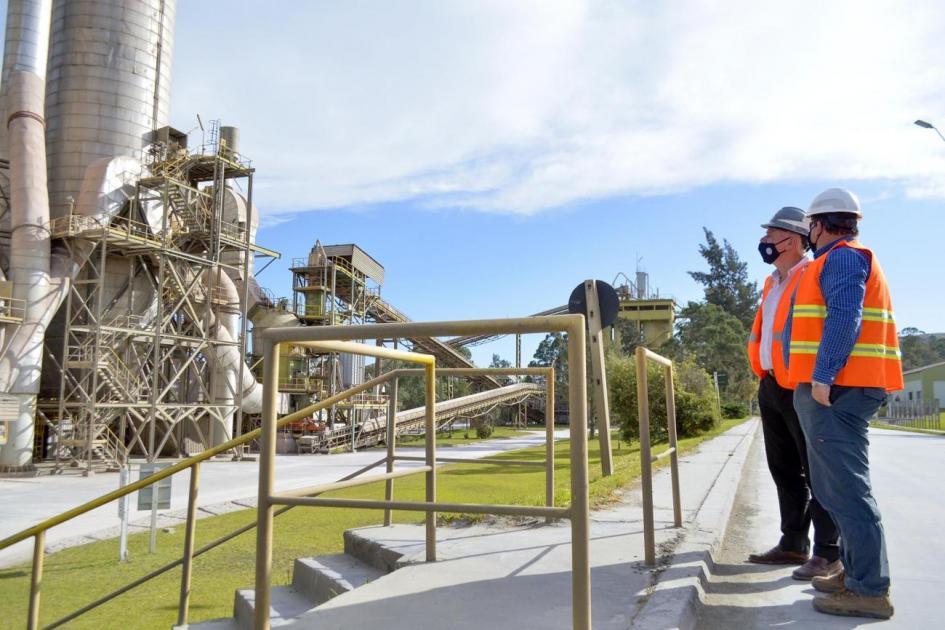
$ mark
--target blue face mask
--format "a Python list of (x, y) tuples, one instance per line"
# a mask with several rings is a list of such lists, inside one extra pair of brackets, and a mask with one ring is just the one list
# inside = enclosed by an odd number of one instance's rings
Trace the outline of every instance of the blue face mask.
[(789, 240), (790, 237), (787, 237), (776, 243), (767, 243), (763, 242), (759, 243), (758, 249), (764, 262), (768, 264), (773, 264), (779, 257), (781, 253), (777, 248), (777, 246)]

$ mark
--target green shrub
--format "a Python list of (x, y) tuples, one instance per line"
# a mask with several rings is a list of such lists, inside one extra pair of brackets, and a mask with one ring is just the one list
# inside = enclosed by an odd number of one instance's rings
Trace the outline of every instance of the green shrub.
[[(690, 359), (674, 364), (674, 377), (677, 433), (681, 437), (692, 437), (718, 426), (719, 418), (715, 392), (709, 375)], [(613, 424), (620, 427), (622, 440), (630, 441), (639, 437), (636, 369), (634, 358), (612, 353), (607, 356), (607, 373)], [(648, 361), (648, 396), (650, 416), (650, 433), (652, 442), (667, 439), (665, 387), (662, 367)]]
[(729, 401), (722, 403), (722, 417), (725, 419), (737, 419), (745, 417), (749, 414), (748, 408), (746, 404), (739, 402)]
[(479, 439), (485, 439), (490, 437), (493, 433), (493, 428), (491, 424), (487, 424), (483, 423), (476, 427), (476, 434)]

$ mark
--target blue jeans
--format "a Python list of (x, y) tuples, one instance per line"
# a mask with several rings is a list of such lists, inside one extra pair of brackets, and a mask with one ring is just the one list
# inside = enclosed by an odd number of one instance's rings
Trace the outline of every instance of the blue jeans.
[(871, 490), (868, 456), (868, 423), (887, 396), (881, 388), (832, 386), (831, 407), (822, 406), (812, 398), (810, 383), (801, 383), (794, 392), (794, 404), (807, 444), (813, 494), (830, 514), (840, 530), (841, 555), (846, 573), (845, 584), (847, 589), (866, 596), (881, 596), (888, 592), (890, 581), (885, 539), (879, 510)]

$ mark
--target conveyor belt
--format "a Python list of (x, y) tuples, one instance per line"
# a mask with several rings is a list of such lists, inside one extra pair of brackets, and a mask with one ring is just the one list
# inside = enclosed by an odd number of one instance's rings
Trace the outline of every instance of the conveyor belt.
[[(506, 335), (470, 335), (466, 336), (455, 337), (445, 340), (445, 344), (451, 347), (455, 348), (464, 346), (477, 345), (498, 339)], [(567, 304), (530, 315), (530, 317), (536, 317), (565, 314), (569, 313)]]
[[(437, 403), (435, 411), (436, 424), (439, 427), (459, 417), (475, 414), (501, 404), (507, 404), (525, 400), (533, 396), (543, 396), (545, 391), (544, 386), (531, 383), (518, 383)], [(357, 447), (370, 446), (384, 441), (386, 429), (386, 415), (367, 420), (358, 430), (356, 441)], [(425, 406), (397, 412), (395, 433), (399, 434), (413, 430), (421, 429), (425, 421)], [(350, 427), (344, 427), (325, 434), (322, 440), (322, 448), (336, 448), (350, 445), (351, 437)]]
[[(476, 367), (472, 362), (454, 348), (438, 339), (430, 337), (408, 338), (408, 340), (417, 351), (423, 352), (435, 356), (439, 367)], [(374, 299), (368, 309), (369, 315), (378, 322), (385, 323), (409, 322), (410, 318), (379, 297)], [(493, 377), (482, 375), (469, 379), (487, 389), (499, 388), (499, 383)]]

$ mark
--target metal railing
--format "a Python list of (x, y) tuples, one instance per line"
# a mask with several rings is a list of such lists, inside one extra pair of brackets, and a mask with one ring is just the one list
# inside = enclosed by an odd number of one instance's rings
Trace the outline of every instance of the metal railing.
[[(270, 627), (273, 519), (275, 506), (339, 507), (384, 510), (387, 523), (390, 509), (424, 512), (426, 561), (436, 561), (436, 515), (439, 511), (569, 519), (571, 524), (572, 570), (572, 626), (577, 630), (590, 630), (591, 624), (589, 545), (589, 495), (588, 480), (586, 370), (584, 361), (574, 361), (570, 366), (569, 383), (571, 486), (570, 504), (564, 507), (437, 502), (435, 395), (436, 366), (434, 356), (394, 350), (355, 342), (361, 340), (469, 335), (474, 334), (517, 334), (563, 332), (568, 334), (568, 357), (585, 356), (585, 324), (582, 315), (563, 315), (551, 317), (421, 323), (417, 322), (317, 327), (270, 328), (263, 332), (263, 418), (260, 453), (255, 592), (255, 629), (266, 630)], [(277, 431), (277, 390), (281, 344), (299, 345), (325, 351), (348, 353), (417, 363), (423, 366), (426, 387), (425, 450), (422, 467), (404, 471), (394, 471), (392, 462), (401, 459), (388, 443), (387, 472), (358, 481), (357, 485), (381, 480), (390, 485), (383, 500), (297, 496), (296, 492), (274, 493), (274, 466)], [(396, 478), (422, 472), (425, 476), (425, 501), (394, 501), (392, 481)], [(305, 488), (310, 494), (341, 488), (337, 483)], [(370, 388), (391, 377), (389, 372), (358, 387)], [(546, 478), (546, 493), (553, 498), (553, 480)], [(551, 461), (546, 463), (546, 470), (553, 470), (553, 452)], [(389, 412), (388, 429), (395, 414)], [(549, 439), (548, 451), (553, 450), (553, 441)], [(553, 430), (553, 422), (547, 424)]]
[(0, 300), (0, 321), (13, 322), (20, 322), (24, 318), (25, 312), (26, 301), (22, 299), (7, 297), (2, 297)]
[[(196, 509), (200, 463), (206, 460), (259, 438), (263, 430), (256, 429), (161, 470), (145, 478), (118, 489), (19, 532), (0, 541), (0, 550), (33, 537), (34, 543), (27, 623), (29, 630), (39, 628), (39, 618), (46, 532), (50, 529), (182, 471), (190, 468), (191, 472), (186, 521), (184, 553), (182, 557), (149, 573), (44, 627), (55, 628), (66, 624), (72, 620), (178, 566), (182, 566), (180, 598), (178, 604), (178, 625), (186, 625), (189, 612), (190, 581), (193, 558), (202, 554), (255, 527), (256, 523), (245, 526), (196, 550), (194, 544)], [(389, 376), (385, 375), (283, 417), (274, 423), (275, 430), (287, 424), (300, 420), (340, 402), (349, 396), (366, 391), (385, 381)], [(386, 462), (385, 457), (339, 480), (344, 483)], [(278, 516), (291, 508), (287, 507), (272, 516)]]
[[(269, 592), (271, 569), (272, 520), (297, 505), (319, 505), (317, 495), (332, 489), (385, 480), (385, 502), (368, 502), (385, 511), (385, 524), (390, 524), (390, 509), (427, 512), (427, 559), (435, 560), (435, 511), (441, 511), (568, 518), (572, 525), (572, 562), (573, 628), (590, 630), (589, 526), (587, 464), (585, 367), (581, 361), (571, 368), (573, 380), (569, 387), (571, 422), (571, 503), (566, 507), (554, 507), (554, 481), (553, 422), (546, 422), (546, 506), (519, 506), (437, 503), (435, 499), (435, 465), (453, 460), (435, 458), (435, 431), (427, 431), (427, 453), (422, 467), (394, 472), (394, 461), (412, 461), (412, 457), (396, 455), (393, 436), (388, 439), (388, 455), (332, 483), (278, 495), (272, 493), (275, 437), (278, 429), (393, 379), (395, 390), (398, 377), (412, 374), (410, 369), (394, 370), (281, 418), (275, 419), (275, 396), (278, 377), (278, 342), (266, 341), (264, 378), (264, 426), (176, 463), (149, 476), (45, 520), (0, 541), (0, 551), (32, 537), (33, 549), (27, 623), (29, 630), (38, 629), (44, 566), (46, 531), (189, 468), (190, 472), (183, 556), (50, 623), (46, 628), (56, 628), (177, 567), (182, 567), (177, 624), (185, 625), (188, 621), (193, 559), (256, 527), (263, 526), (257, 537), (257, 628), (268, 628)], [(260, 468), (260, 504), (258, 520), (195, 549), (196, 515), (200, 464), (206, 460), (262, 437)], [(522, 320), (330, 327), (304, 329), (306, 336), (330, 335), (354, 338), (371, 338), (374, 333), (389, 339), (391, 325), (399, 328), (444, 330), (443, 334), (470, 334), (462, 331), (555, 332), (569, 332), (569, 356), (582, 356), (584, 343), (583, 316), (563, 316), (519, 324)], [(426, 502), (393, 501), (393, 480), (408, 474), (427, 474)], [(463, 373), (526, 374), (549, 370), (547, 397), (553, 410), (553, 372), (546, 368), (497, 369), (460, 368), (441, 372), (459, 377)], [(382, 347), (364, 346), (371, 356), (409, 354), (426, 365), (428, 403), (433, 401), (436, 372), (432, 357), (388, 350)], [(539, 462), (480, 458), (462, 463), (517, 465), (543, 465)], [(322, 506), (343, 503), (345, 507), (370, 507), (355, 499), (324, 499)], [(348, 482), (385, 463), (388, 472), (352, 484)], [(298, 334), (299, 329), (271, 329), (266, 332), (274, 336)], [(343, 352), (354, 350), (362, 350), (361, 344), (344, 344)], [(428, 405), (428, 429), (434, 420), (434, 405)], [(342, 349), (330, 343), (320, 344), (334, 352)], [(259, 621), (259, 611), (266, 611), (265, 620)]]
[(893, 425), (924, 429), (941, 430), (943, 421), (939, 399), (919, 399), (917, 400), (893, 401), (888, 402), (885, 411), (879, 415), (880, 420)]
[[(637, 346), (635, 353), (637, 378), (638, 415), (639, 429), (644, 535), (644, 543), (645, 565), (654, 566), (656, 562), (652, 475), (652, 464), (665, 457), (670, 456), (674, 519), (674, 527), (682, 527), (682, 516), (679, 485), (677, 439), (672, 361), (641, 346)], [(662, 366), (664, 370), (669, 448), (655, 457), (651, 453), (647, 363), (648, 359)]]

